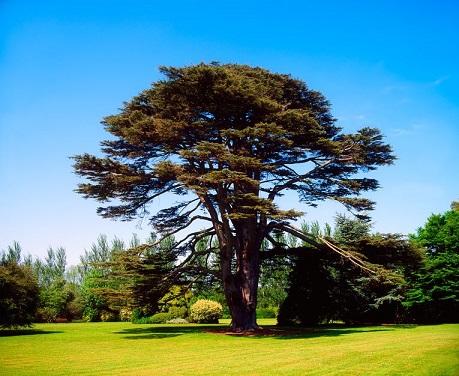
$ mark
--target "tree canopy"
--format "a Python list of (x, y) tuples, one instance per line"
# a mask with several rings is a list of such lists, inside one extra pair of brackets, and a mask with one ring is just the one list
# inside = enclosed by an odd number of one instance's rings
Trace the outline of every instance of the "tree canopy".
[(441, 214), (432, 214), (428, 219), (425, 225), (419, 228), (416, 234), (412, 235), (412, 239), (426, 249), (426, 255), (424, 264), (422, 268), (410, 276), (410, 287), (405, 305), (410, 309), (415, 320), (419, 322), (437, 323), (442, 322), (457, 322), (459, 315), (459, 212), (457, 202), (453, 202), (449, 211)]
[(19, 243), (15, 242), (13, 246), (8, 247), (7, 252), (0, 252), (0, 329), (7, 328), (14, 328), (31, 325), (39, 299), (39, 288), (37, 279), (32, 270), (30, 263), (30, 258), (22, 260), (21, 249)]
[[(288, 190), (297, 192), (300, 201), (313, 206), (326, 199), (338, 201), (358, 215), (365, 216), (373, 207), (373, 202), (361, 196), (363, 192), (378, 189), (378, 181), (365, 175), (370, 171), (393, 162), (395, 157), (378, 129), (366, 127), (353, 134), (344, 134), (330, 112), (330, 104), (320, 92), (308, 88), (306, 83), (289, 75), (276, 73), (260, 68), (234, 64), (203, 63), (195, 66), (159, 68), (165, 77), (126, 103), (118, 114), (106, 117), (103, 121), (105, 128), (114, 138), (101, 142), (102, 157), (85, 154), (75, 156), (75, 172), (89, 181), (78, 185), (77, 193), (105, 204), (97, 210), (102, 217), (129, 220), (146, 217), (163, 238), (178, 233), (199, 220), (202, 230), (193, 232), (189, 230), (175, 241), (173, 250), (183, 261), (175, 266), (174, 276), (180, 267), (190, 273), (196, 257), (212, 252), (216, 253), (234, 330), (257, 328), (255, 314), (262, 244), (265, 238), (274, 246), (278, 245), (271, 233), (281, 231), (315, 242), (313, 238), (291, 225), (290, 221), (302, 215), (296, 208), (285, 208), (281, 205), (283, 196)], [(197, 241), (208, 236), (217, 240), (217, 246), (195, 252)], [(165, 208), (160, 207), (156, 200), (169, 193), (181, 200)], [(195, 265), (196, 270), (202, 271), (202, 267)]]
[(423, 246), (426, 247), (429, 253), (436, 253), (448, 251), (452, 252), (459, 253), (459, 210), (454, 209), (441, 214), (432, 214), (428, 219), (425, 225), (419, 228), (413, 238)]

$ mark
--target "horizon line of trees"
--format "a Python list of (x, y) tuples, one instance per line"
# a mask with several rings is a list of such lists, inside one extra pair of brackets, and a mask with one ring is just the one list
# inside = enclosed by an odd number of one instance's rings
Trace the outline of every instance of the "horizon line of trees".
[[(430, 216), (425, 225), (410, 235), (371, 233), (371, 223), (361, 219), (352, 219), (340, 214), (336, 216), (334, 228), (327, 224), (322, 229), (317, 222), (303, 224), (303, 231), (329, 239), (343, 249), (364, 259), (371, 269), (367, 270), (350, 262), (337, 253), (325, 252), (282, 232), (275, 234), (275, 246), (265, 251), (266, 258), (262, 260), (258, 294), (257, 317), (277, 317), (279, 325), (313, 325), (340, 321), (348, 324), (404, 322), (427, 323), (458, 322), (459, 313), (459, 207), (454, 201), (449, 211)], [(194, 268), (174, 276), (174, 270), (181, 261), (171, 251), (174, 238), (157, 242), (153, 233), (143, 246), (135, 234), (128, 245), (116, 237), (110, 242), (105, 235), (100, 235), (89, 251), (80, 256), (80, 264), (67, 268), (65, 248), (49, 248), (44, 261), (24, 254), (18, 241), (1, 252), (0, 265), (0, 328), (27, 326), (35, 322), (49, 322), (78, 320), (95, 321), (108, 321), (121, 320), (139, 322), (157, 313), (164, 314), (164, 318), (187, 318), (191, 305), (199, 299), (209, 299), (219, 302), (224, 308), (224, 317), (230, 317), (219, 276), (218, 263), (205, 251), (210, 247), (218, 247), (212, 238), (202, 238), (196, 248), (203, 251)], [(378, 268), (382, 273), (374, 273)]]

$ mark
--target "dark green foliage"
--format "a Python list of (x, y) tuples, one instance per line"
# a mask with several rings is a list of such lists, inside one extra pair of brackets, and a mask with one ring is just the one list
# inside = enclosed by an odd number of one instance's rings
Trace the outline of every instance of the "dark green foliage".
[[(372, 270), (366, 270), (344, 261), (336, 254), (306, 247), (296, 257), (288, 291), (288, 296), (280, 308), (278, 320), (281, 325), (293, 324), (310, 325), (337, 320), (349, 323), (382, 323), (398, 322), (404, 318), (403, 302), (405, 286), (403, 277), (408, 273), (419, 268), (422, 262), (422, 252), (415, 244), (400, 235), (394, 234), (369, 234), (370, 224), (361, 220), (354, 220), (338, 215), (334, 233), (341, 246), (365, 259), (368, 265), (372, 265)], [(374, 272), (379, 269), (379, 273)]]
[(34, 313), (34, 322), (54, 322), (58, 319), (61, 321), (70, 321), (74, 319), (81, 319), (84, 311), (84, 303), (81, 298), (80, 279), (77, 272), (73, 274), (71, 279), (66, 272), (66, 253), (64, 248), (60, 247), (55, 250), (50, 247), (44, 260), (36, 259), (34, 261), (30, 255), (21, 260), (21, 247), (18, 242), (14, 242), (13, 246), (8, 247), (8, 251), (2, 255), (2, 261), (5, 265), (12, 262), (28, 267), (33, 275), (39, 290), (39, 298), (37, 306)]
[[(131, 244), (132, 248), (126, 249), (116, 246), (109, 254), (109, 260), (93, 263), (85, 278), (85, 286), (83, 290), (88, 306), (92, 308), (91, 313), (97, 314), (102, 309), (118, 312), (125, 310), (142, 312), (141, 317), (148, 316), (174, 305), (181, 306), (180, 300), (186, 293), (186, 289), (180, 288), (181, 278), (181, 273), (172, 274), (177, 255), (170, 248), (171, 239), (166, 239), (156, 244), (152, 237), (147, 244), (140, 246), (135, 242)], [(173, 290), (174, 285), (179, 290)]]
[(39, 300), (39, 289), (36, 277), (33, 272), (30, 266), (21, 264), (20, 246), (16, 242), (17, 247), (9, 247), (8, 252), (1, 254), (0, 267), (0, 328), (15, 328), (23, 326), (30, 326), (33, 320), (34, 316)]
[(132, 323), (135, 324), (151, 324), (151, 316), (146, 316), (131, 320)]
[(162, 312), (160, 313), (158, 313), (151, 316), (149, 320), (149, 323), (154, 324), (163, 324), (172, 319), (173, 318), (171, 314), (170, 313)]
[(406, 284), (405, 279), (412, 270), (416, 270), (422, 265), (423, 257), (422, 250), (414, 243), (405, 237), (398, 234), (377, 234), (364, 237), (353, 245), (354, 250), (362, 254), (369, 263), (385, 268), (388, 274), (375, 275), (356, 270), (344, 273), (344, 277), (358, 293), (353, 296), (358, 297), (357, 301), (349, 300), (347, 306), (348, 318), (344, 321), (357, 322), (392, 323), (406, 320), (406, 315), (402, 304), (405, 299)]
[(67, 281), (64, 287), (64, 292), (67, 298), (63, 316), (62, 317), (66, 318), (70, 321), (75, 320), (81, 320), (83, 317), (83, 313), (85, 308), (84, 301), (82, 295), (82, 289), (81, 284), (77, 284), (73, 282)]
[(145, 316), (139, 311), (138, 311), (132, 315), (131, 322), (134, 324), (164, 324), (173, 319), (175, 318), (169, 313), (167, 312), (160, 312), (153, 315), (145, 315)]
[(405, 304), (408, 308), (412, 319), (416, 322), (423, 323), (455, 323), (459, 322), (459, 253), (446, 251), (430, 255), (426, 257), (425, 264), (421, 269), (410, 278), (411, 286), (407, 293), (407, 300)]
[(260, 277), (258, 293), (258, 303), (259, 311), (264, 310), (273, 310), (277, 313), (278, 308), (285, 299), (287, 295), (288, 277), (292, 268), (290, 257), (283, 255), (279, 255), (263, 260), (260, 269)]
[(257, 308), (257, 318), (276, 318), (277, 316), (278, 307), (277, 306), (275, 307)]
[(114, 305), (121, 304), (127, 304), (133, 307), (141, 307), (148, 312), (152, 314), (160, 310), (161, 299), (170, 291), (177, 279), (172, 278), (168, 279), (164, 277), (171, 271), (177, 255), (165, 248), (157, 250), (153, 247), (145, 247), (142, 249), (131, 249), (116, 254), (114, 260), (111, 264), (111, 271), (108, 277), (111, 280), (117, 280), (119, 284), (116, 289), (106, 289), (105, 294)]
[[(80, 258), (80, 263), (77, 268), (82, 281), (81, 286), (81, 300), (84, 306), (84, 311), (83, 318), (87, 321), (101, 321), (101, 315), (103, 311), (116, 312), (127, 307), (125, 300), (117, 301), (114, 305), (105, 292), (108, 291), (116, 291), (121, 289), (120, 281), (115, 278), (109, 278), (112, 270), (111, 264), (117, 252), (122, 252), (125, 248), (124, 242), (116, 238), (109, 242), (105, 235), (100, 235), (95, 243), (92, 244), (90, 251), (86, 251)], [(136, 242), (136, 237), (134, 236), (131, 242)]]
[(93, 269), (87, 272), (83, 280), (83, 284), (81, 287), (81, 296), (85, 309), (84, 307), (83, 319), (87, 321), (100, 321), (102, 311), (111, 309), (107, 298), (98, 292), (106, 287), (108, 283), (106, 276), (107, 273), (101, 267), (96, 269)]
[(277, 316), (279, 325), (314, 325), (323, 322), (327, 322), (335, 318), (337, 307), (335, 276), (331, 267), (326, 266), (331, 264), (330, 259), (327, 260), (327, 256), (334, 256), (321, 253), (318, 249), (305, 248), (298, 256), (294, 258), (294, 267), (291, 275), (289, 279), (289, 285), (288, 294), (285, 300), (281, 305)]
[(151, 317), (149, 316), (144, 315), (144, 311), (143, 313), (142, 310), (138, 308), (137, 308), (132, 311), (131, 320), (132, 323), (137, 323), (140, 319), (148, 317)]
[(54, 322), (58, 318), (70, 321), (74, 319), (81, 319), (84, 311), (84, 304), (81, 297), (81, 289), (78, 283), (82, 281), (76, 273), (73, 277), (74, 282), (68, 281), (66, 270), (66, 253), (64, 248), (60, 247), (55, 250), (49, 247), (44, 261), (37, 259), (33, 264), (34, 270), (38, 278), (40, 289), (40, 301), (35, 320), (41, 322)]
[(426, 247), (429, 253), (433, 254), (437, 252), (446, 252), (444, 251), (459, 253), (459, 210), (450, 210), (443, 214), (434, 214), (428, 218), (427, 223), (422, 227), (417, 230), (417, 234), (413, 235), (413, 239), (417, 241), (422, 246)]
[(66, 282), (64, 278), (57, 278), (46, 286), (41, 286), (40, 297), (40, 308), (38, 312), (37, 319), (38, 321), (53, 322), (59, 317), (66, 317), (67, 312), (66, 311), (67, 304), (72, 300), (72, 296), (66, 288), (65, 290)]

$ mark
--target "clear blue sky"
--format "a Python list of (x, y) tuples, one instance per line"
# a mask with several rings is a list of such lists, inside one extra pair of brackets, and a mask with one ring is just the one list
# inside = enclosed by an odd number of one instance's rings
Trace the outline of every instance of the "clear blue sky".
[[(247, 64), (294, 76), (307, 82), (310, 88), (321, 91), (332, 103), (332, 112), (347, 133), (368, 125), (380, 128), (400, 159), (393, 166), (382, 168), (371, 176), (380, 180), (382, 188), (369, 196), (379, 204), (373, 214), (375, 232), (413, 233), (431, 214), (447, 211), (451, 202), (459, 198), (458, 148), (459, 144), (459, 2), (454, 0), (316, 1), (101, 1), (1, 0), (0, 8), (0, 250), (18, 240), (26, 253), (43, 258), (49, 246), (66, 248), (69, 265), (78, 263), (80, 255), (102, 234), (128, 241), (134, 232), (144, 239), (150, 231), (145, 225), (104, 220), (96, 216), (97, 203), (82, 198), (72, 191), (80, 180), (73, 173), (69, 156), (86, 152), (99, 153), (99, 142), (108, 137), (100, 123), (102, 117), (116, 113), (121, 104), (160, 78), (157, 69), (159, 65), (180, 66), (213, 61)], [(326, 204), (307, 212), (306, 220), (332, 223), (338, 207)]]

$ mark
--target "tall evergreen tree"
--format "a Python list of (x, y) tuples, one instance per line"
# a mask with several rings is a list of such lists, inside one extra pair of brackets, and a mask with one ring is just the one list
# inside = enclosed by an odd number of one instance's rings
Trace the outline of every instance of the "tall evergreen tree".
[[(394, 162), (391, 146), (385, 144), (378, 128), (364, 128), (353, 134), (343, 134), (330, 113), (330, 104), (321, 93), (309, 89), (303, 81), (285, 75), (243, 65), (210, 63), (178, 68), (159, 68), (166, 77), (125, 104), (119, 113), (105, 118), (103, 124), (114, 139), (102, 142), (103, 158), (87, 154), (75, 156), (75, 172), (90, 181), (79, 185), (77, 193), (109, 205), (97, 209), (102, 217), (128, 220), (147, 216), (163, 238), (178, 233), (199, 220), (204, 230), (178, 238), (173, 251), (187, 260), (187, 273), (194, 264), (193, 254), (198, 239), (213, 235), (218, 241), (217, 255), (226, 298), (232, 317), (231, 328), (236, 331), (257, 328), (256, 313), (261, 250), (264, 239), (272, 240), (272, 231), (284, 231), (315, 243), (315, 239), (292, 227), (288, 222), (302, 215), (298, 210), (280, 207), (280, 199), (287, 190), (298, 192), (301, 201), (312, 206), (326, 199), (335, 200), (360, 214), (373, 208), (373, 202), (360, 196), (362, 192), (378, 189), (378, 181), (361, 174)], [(148, 210), (155, 207), (156, 199), (169, 193), (183, 200), (151, 215)]]

